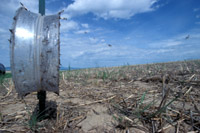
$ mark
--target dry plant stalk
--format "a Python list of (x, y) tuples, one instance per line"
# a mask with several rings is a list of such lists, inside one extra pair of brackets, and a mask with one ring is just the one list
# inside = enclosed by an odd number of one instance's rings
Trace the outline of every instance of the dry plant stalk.
[(101, 103), (107, 101), (108, 101), (116, 97), (116, 95), (115, 95), (111, 97), (110, 98), (98, 100), (93, 102), (84, 104), (80, 104), (75, 106), (69, 106), (72, 108), (76, 107), (85, 106), (97, 103)]
[(10, 93), (11, 93), (13, 89), (13, 85), (10, 85), (12, 86), (8, 88), (6, 85), (2, 84), (8, 91), (8, 93), (4, 96), (0, 97), (1, 98), (3, 99), (10, 95)]
[(159, 111), (163, 106), (165, 106), (166, 101), (170, 91), (170, 88), (166, 86), (168, 85), (164, 82), (166, 82), (166, 77), (164, 74), (162, 84), (163, 87), (162, 88), (162, 97), (163, 97), (161, 102), (158, 108)]
[(179, 123), (183, 122), (185, 119), (182, 119), (178, 121), (173, 123), (170, 125), (168, 125), (164, 127), (163, 128), (158, 130), (158, 132), (162, 132), (162, 131), (167, 129), (178, 124)]
[(62, 73), (63, 80), (66, 85), (67, 85), (67, 83), (65, 79), (64, 73)]

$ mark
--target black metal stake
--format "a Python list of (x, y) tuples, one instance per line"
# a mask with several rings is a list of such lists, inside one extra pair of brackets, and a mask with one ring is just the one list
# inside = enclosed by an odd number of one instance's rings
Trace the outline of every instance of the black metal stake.
[(44, 115), (45, 111), (45, 107), (46, 97), (46, 91), (40, 91), (37, 93), (37, 97), (39, 100), (39, 116), (40, 116)]
[[(37, 117), (43, 116), (45, 113), (45, 109), (46, 95), (46, 91), (41, 90), (41, 92), (40, 90), (37, 94), (37, 97), (39, 101), (39, 116)], [(39, 0), (39, 12), (41, 15), (45, 15), (45, 0)]]

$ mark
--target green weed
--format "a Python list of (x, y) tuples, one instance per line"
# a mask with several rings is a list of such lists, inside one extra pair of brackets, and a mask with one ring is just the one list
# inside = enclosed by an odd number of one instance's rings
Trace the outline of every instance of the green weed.
[(32, 114), (29, 112), (28, 113), (30, 117), (30, 120), (28, 121), (28, 125), (31, 130), (35, 132), (37, 132), (40, 127), (43, 127), (37, 123), (39, 122), (45, 118), (46, 118), (46, 115), (42, 115), (44, 111), (45, 113), (46, 110), (45, 110), (42, 112), (40, 113), (36, 112)]
[(11, 73), (7, 73), (4, 75), (0, 75), (0, 84), (1, 84), (7, 79), (11, 78), (12, 76), (12, 74)]

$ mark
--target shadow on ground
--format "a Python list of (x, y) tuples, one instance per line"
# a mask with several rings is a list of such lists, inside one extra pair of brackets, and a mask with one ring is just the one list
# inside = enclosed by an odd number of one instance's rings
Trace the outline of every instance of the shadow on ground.
[(57, 109), (57, 105), (55, 101), (46, 101), (46, 106), (44, 111), (42, 112), (39, 111), (39, 103), (37, 104), (30, 118), (29, 123), (33, 122), (34, 120), (37, 121), (41, 121), (47, 119), (56, 119)]

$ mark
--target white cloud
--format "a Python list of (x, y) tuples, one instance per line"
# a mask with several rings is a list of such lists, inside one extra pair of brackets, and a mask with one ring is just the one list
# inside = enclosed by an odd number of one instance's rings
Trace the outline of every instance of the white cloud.
[(175, 50), (173, 49), (158, 49), (156, 50), (152, 50), (152, 53), (157, 53), (158, 54), (162, 53), (173, 52)]
[(31, 11), (37, 13), (38, 11), (38, 7), (39, 3), (38, 5), (38, 0), (16, 0), (24, 4), (25, 8), (26, 7)]
[(0, 9), (0, 11), (5, 13), (6, 14), (14, 15), (14, 13), (16, 10), (17, 9), (21, 6), (20, 3), (20, 2), (24, 4), (23, 5), (29, 9), (30, 11), (34, 12), (38, 12), (38, 0), (1, 0)]
[(46, 3), (49, 4), (54, 2), (58, 2), (58, 0), (46, 0)]
[(101, 42), (105, 42), (105, 40), (103, 39), (101, 39)]
[(150, 11), (154, 10), (152, 7), (152, 5), (158, 0), (94, 0), (75, 0), (74, 3), (70, 4), (66, 9), (66, 12), (72, 15), (77, 15), (86, 14), (90, 12), (94, 14), (98, 17), (101, 17), (105, 19), (111, 18), (115, 18), (128, 19), (136, 14)]
[[(13, 17), (14, 14), (16, 10), (20, 7), (21, 7), (20, 1), (28, 10), (32, 11), (30, 12), (38, 13), (39, 9), (39, 5), (38, 0), (1, 0), (0, 8), (0, 12), (5, 14), (10, 15)], [(53, 12), (47, 8), (47, 5), (46, 8), (46, 14), (54, 14), (62, 10), (59, 10), (55, 12)], [(46, 5), (54, 2), (56, 2), (59, 0), (46, 0)]]
[(70, 21), (71, 17), (68, 13), (65, 12), (61, 14), (62, 19), (63, 18), (67, 18), (68, 21), (69, 19)]
[(76, 34), (86, 34), (90, 32), (90, 30), (79, 30), (74, 32)]
[(0, 28), (0, 33), (6, 33), (8, 31), (2, 28)]
[[(125, 63), (133, 64), (146, 63), (170, 61), (181, 60), (189, 58), (195, 58), (199, 57), (199, 40), (200, 34), (198, 33), (199, 29), (197, 29), (197, 32), (193, 31), (176, 36), (169, 39), (152, 42), (149, 47), (138, 47), (135, 45), (127, 45), (124, 41), (124, 43), (113, 42), (111, 47), (107, 46), (108, 42), (104, 40), (104, 38), (100, 36), (95, 38), (91, 37), (86, 38), (85, 36), (75, 36), (71, 34), (61, 37), (61, 64), (64, 66), (68, 66), (69, 64), (74, 67), (90, 67), (101, 66), (113, 66), (122, 65)], [(190, 38), (186, 40), (185, 37), (190, 34)], [(112, 41), (108, 39), (109, 43)]]
[(84, 28), (89, 28), (89, 25), (87, 24), (82, 24), (80, 25)]
[(182, 44), (182, 42), (180, 41), (168, 40), (170, 41), (166, 41), (166, 43), (164, 42), (165, 43), (164, 47), (168, 47), (177, 46)]
[(195, 24), (200, 25), (200, 22), (195, 22)]
[(62, 4), (65, 8), (66, 4), (63, 0)]
[(100, 40), (99, 39), (90, 37), (89, 39), (91, 42), (92, 43), (96, 43)]
[(177, 46), (182, 44), (182, 42), (175, 39), (173, 40), (174, 39), (170, 39), (166, 40), (162, 40), (157, 42), (154, 42), (150, 44), (149, 43), (150, 47), (155, 48), (165, 48)]
[[(178, 46), (182, 46), (184, 47), (187, 43), (187, 45), (196, 39), (200, 37), (200, 34), (196, 31), (191, 31), (187, 33), (183, 33), (170, 38), (169, 39), (159, 40), (155, 42), (150, 43), (149, 46), (152, 48), (174, 48)], [(189, 37), (187, 40), (186, 37), (189, 36)]]
[[(194, 34), (195, 33), (191, 34), (191, 38), (194, 39), (200, 39), (200, 33), (196, 33)], [(199, 30), (199, 29), (198, 28), (198, 30)]]
[[(102, 53), (109, 49), (104, 43), (99, 43), (96, 41), (91, 41), (90, 39), (86, 38), (80, 38), (73, 36), (68, 35), (68, 37), (67, 38), (61, 37), (61, 58), (65, 60), (73, 60), (79, 58), (83, 58), (81, 57), (93, 54), (91, 55), (97, 55)], [(89, 59), (93, 57), (87, 57)], [(65, 62), (62, 64), (66, 65)], [(100, 39), (95, 39), (98, 40)]]
[(128, 37), (123, 38), (126, 40), (130, 40), (132, 38), (128, 36)]
[(194, 8), (193, 11), (196, 12), (200, 10), (200, 8)]
[(68, 20), (66, 21), (61, 21), (61, 25), (60, 29), (61, 27), (61, 32), (67, 32), (71, 30), (75, 30), (79, 29), (79, 24), (76, 22), (72, 20)]

